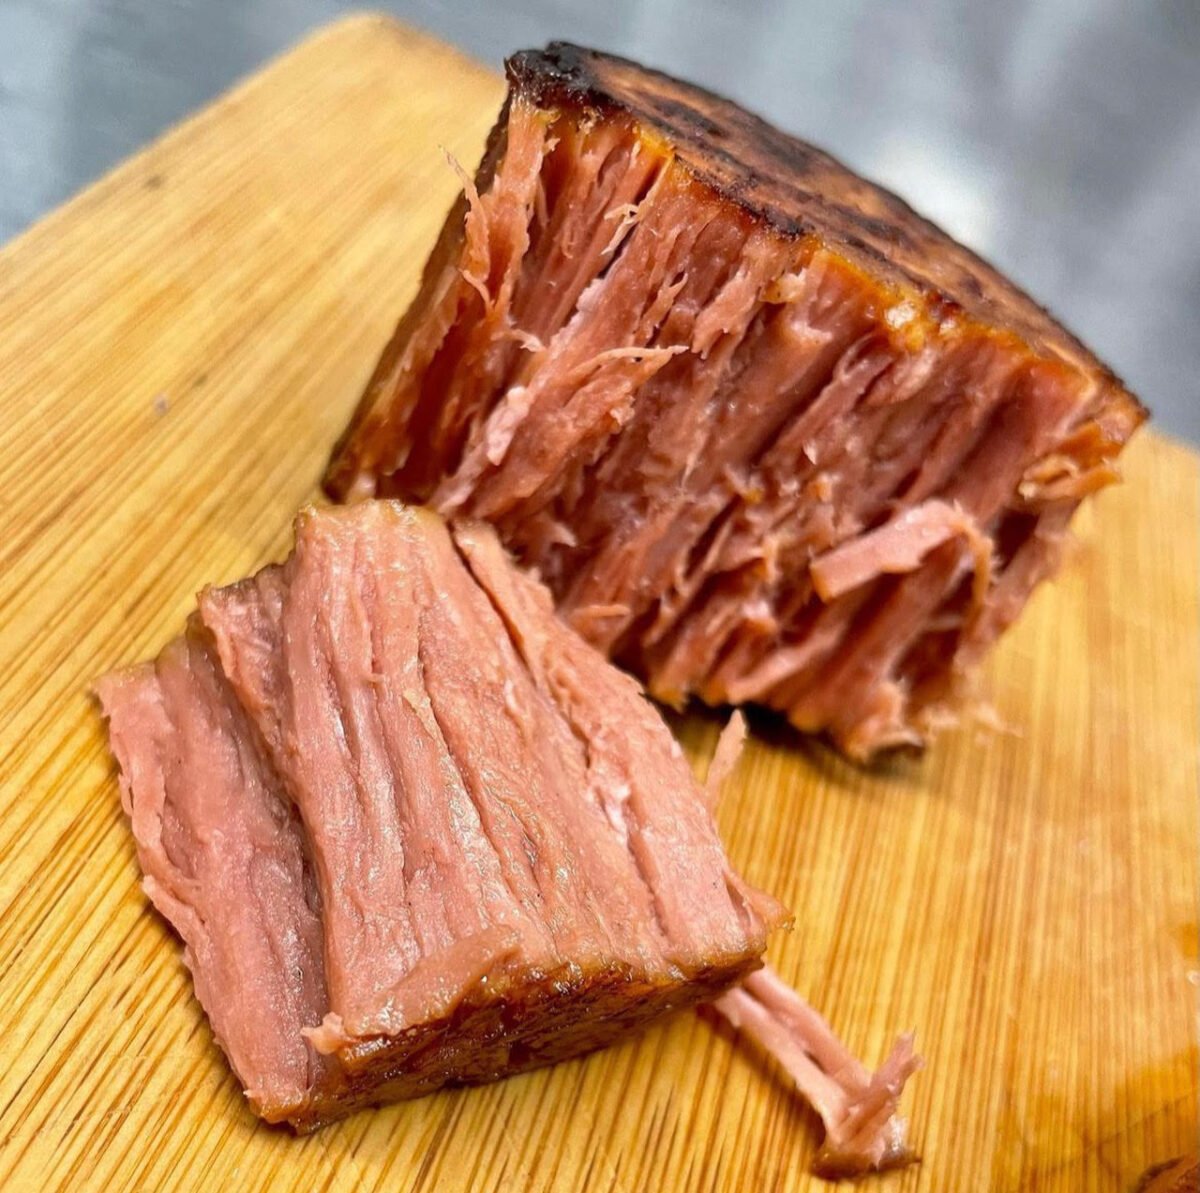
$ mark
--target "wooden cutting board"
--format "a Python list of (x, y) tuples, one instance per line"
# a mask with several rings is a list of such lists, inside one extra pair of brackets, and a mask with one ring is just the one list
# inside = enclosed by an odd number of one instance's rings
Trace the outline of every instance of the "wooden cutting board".
[[(773, 1072), (710, 1023), (690, 1014), (586, 1062), (365, 1114), (302, 1140), (255, 1123), (193, 1000), (176, 941), (144, 899), (88, 682), (106, 669), (150, 655), (178, 630), (200, 584), (233, 580), (286, 548), (292, 511), (313, 494), (322, 465), (403, 305), (458, 183), (441, 149), (472, 165), (503, 94), (500, 79), (441, 45), (379, 17), (357, 17), (328, 29), (133, 159), (0, 254), (0, 1185), (7, 1189), (445, 1189), (764, 1190), (820, 1187), (807, 1173), (817, 1122)], [(1193, 451), (1144, 433), (1127, 455), (1128, 484), (1105, 494), (1077, 522), (1080, 544), (1059, 582), (1042, 592), (988, 669), (1003, 731), (975, 724), (945, 738), (925, 759), (866, 774), (814, 744), (762, 725), (719, 814), (739, 868), (796, 908), (797, 931), (775, 943), (771, 958), (872, 1062), (898, 1030), (914, 1028), (927, 1064), (906, 1098), (924, 1163), (873, 1183), (878, 1190), (1129, 1190), (1144, 1167), (1194, 1148), (1197, 1135), (1197, 597), (1198, 465)], [(718, 722), (703, 713), (674, 722), (696, 759), (711, 750)]]

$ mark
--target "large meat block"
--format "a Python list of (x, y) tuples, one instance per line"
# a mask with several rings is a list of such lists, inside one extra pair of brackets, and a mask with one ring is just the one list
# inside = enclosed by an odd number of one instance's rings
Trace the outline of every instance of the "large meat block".
[(924, 740), (954, 713), (981, 658), (1056, 564), (1069, 520), (1080, 499), (1115, 479), (1114, 459), (1146, 413), (1116, 377), (1028, 296), (897, 198), (726, 100), (621, 59), (558, 43), (509, 59), (510, 93), (477, 174), (449, 215), (412, 306), (399, 325), (329, 466), (325, 486), (337, 499), (393, 495), (494, 524), (504, 543), (550, 587), (562, 615), (593, 644), (643, 678), (652, 694), (666, 701), (759, 702), (784, 712), (799, 729), (828, 732), (853, 757)]

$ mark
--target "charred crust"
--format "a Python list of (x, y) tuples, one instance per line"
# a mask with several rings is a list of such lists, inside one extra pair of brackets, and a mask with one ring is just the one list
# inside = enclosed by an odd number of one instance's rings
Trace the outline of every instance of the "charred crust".
[(615, 962), (572, 977), (557, 973), (510, 983), (494, 991), (476, 990), (443, 1018), (392, 1037), (378, 1037), (361, 1041), (339, 1055), (342, 1062), (326, 1085), (318, 1089), (300, 1106), (273, 1109), (272, 1121), (285, 1121), (302, 1135), (369, 1105), (421, 1096), (437, 1089), (474, 1085), (580, 1056), (636, 1033), (666, 1014), (714, 999), (762, 964), (757, 954), (748, 952), (712, 958), (687, 974), (650, 976)]
[(835, 252), (840, 249), (883, 284), (918, 294), (930, 310), (953, 311), (982, 326), (1012, 333), (1038, 356), (1056, 358), (1110, 388), (1140, 422), (1147, 413), (1115, 374), (1040, 304), (895, 194), (859, 176), (827, 152), (787, 134), (727, 98), (622, 57), (555, 40), (541, 50), (523, 50), (505, 63), (512, 91), (541, 107), (584, 111), (601, 117), (621, 112), (675, 156), (676, 161), (698, 181), (766, 229), (789, 239), (815, 238)]

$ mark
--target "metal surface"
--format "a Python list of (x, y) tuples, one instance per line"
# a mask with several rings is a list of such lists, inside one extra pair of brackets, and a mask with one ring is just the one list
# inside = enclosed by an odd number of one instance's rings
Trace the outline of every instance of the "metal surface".
[[(1159, 428), (1200, 442), (1200, 46), (1200, 4), (1193, 0), (1007, 0), (1002, 4), (850, 0), (829, 4), (760, 0), (506, 0), (478, 5), (398, 0), (381, 6), (498, 67), (506, 51), (562, 37), (622, 52), (728, 93), (886, 184), (1013, 276), (1092, 345), (1153, 408)], [(329, 0), (0, 0), (0, 240), (7, 239), (151, 137), (314, 27), (355, 6)]]

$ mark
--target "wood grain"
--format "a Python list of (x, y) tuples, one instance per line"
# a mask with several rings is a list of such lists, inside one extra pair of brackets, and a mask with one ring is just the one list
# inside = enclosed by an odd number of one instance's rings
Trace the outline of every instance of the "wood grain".
[[(0, 1169), (4, 1189), (762, 1190), (820, 1187), (805, 1171), (816, 1140), (813, 1117), (723, 1028), (687, 1015), (627, 1045), (555, 1070), (366, 1114), (302, 1141), (256, 1124), (212, 1042), (170, 933), (146, 905), (87, 682), (110, 667), (151, 654), (177, 630), (198, 586), (239, 576), (285, 547), (292, 511), (311, 494), (328, 450), (406, 299), (457, 184), (438, 146), (472, 164), (503, 93), (500, 80), (445, 48), (378, 17), (359, 17), (330, 28), (135, 158), (0, 253)], [(1193, 452), (1146, 433), (1128, 453), (1128, 485), (1104, 495), (1077, 523), (1080, 545), (1058, 583), (1041, 592), (988, 671), (1005, 732), (971, 726), (947, 738), (922, 761), (867, 774), (763, 721), (720, 815), (732, 854), (745, 872), (796, 908), (798, 929), (773, 947), (773, 959), (872, 1060), (896, 1030), (914, 1027), (927, 1062), (908, 1100), (924, 1163), (872, 1186), (889, 1190), (1125, 1190), (1150, 1165), (1196, 1147), (1197, 789), (1198, 460)], [(711, 750), (718, 723), (701, 713), (675, 722), (695, 758)]]

